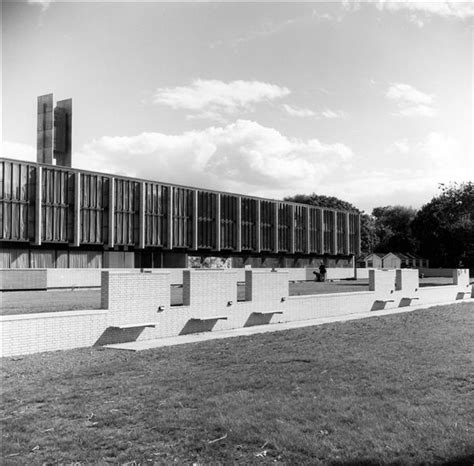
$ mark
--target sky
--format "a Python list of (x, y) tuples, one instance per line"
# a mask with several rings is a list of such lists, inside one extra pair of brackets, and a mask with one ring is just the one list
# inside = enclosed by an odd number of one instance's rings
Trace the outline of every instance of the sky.
[(368, 2), (241, 3), (219, 2), (173, 3), (150, 2), (78, 2), (45, 0), (2, 2), (2, 157), (34, 161), (36, 157), (36, 98), (52, 92), (55, 100), (73, 98), (73, 167), (277, 199), (296, 194), (318, 194), (338, 197), (367, 212), (378, 206), (403, 205), (419, 208), (439, 193), (439, 184), (474, 180), (473, 123), (473, 46), (474, 4), (466, 2), (396, 2), (375, 0)]

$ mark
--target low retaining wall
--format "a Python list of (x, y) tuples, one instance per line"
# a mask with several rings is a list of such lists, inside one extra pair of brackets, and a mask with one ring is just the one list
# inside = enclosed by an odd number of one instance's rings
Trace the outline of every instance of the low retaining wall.
[(451, 277), (453, 273), (456, 269), (431, 268), (419, 268), (419, 272), (423, 274), (425, 278), (426, 277)]
[(371, 270), (377, 270), (379, 269), (371, 268), (356, 268), (356, 278), (359, 279), (369, 279), (369, 274)]
[(43, 290), (47, 288), (46, 269), (0, 269), (0, 291), (27, 290)]
[(92, 269), (46, 269), (46, 280), (48, 289), (61, 288), (94, 287), (101, 287), (101, 269)]
[[(140, 269), (122, 269), (78, 268), (59, 268), (55, 269), (0, 269), (0, 291), (35, 289), (85, 288), (90, 287), (101, 287), (101, 271), (107, 271), (125, 273), (140, 273)], [(315, 279), (314, 271), (319, 272), (318, 268), (290, 268), (277, 270), (287, 272), (289, 281), (311, 281)], [(169, 272), (171, 285), (183, 285), (183, 272), (190, 269), (174, 268), (164, 269), (143, 269), (147, 272), (154, 273)], [(354, 278), (353, 268), (327, 268), (327, 279), (339, 279)], [(245, 281), (245, 272), (249, 269), (240, 268), (230, 269), (236, 271), (236, 280), (241, 282)], [(226, 269), (192, 269), (202, 271), (228, 270)], [(271, 268), (251, 270), (271, 271)]]
[(289, 296), (289, 275), (288, 271), (245, 270), (245, 301), (237, 303), (237, 269), (221, 271), (217, 270), (184, 270), (183, 290), (184, 306), (170, 306), (170, 272), (156, 270), (152, 273), (102, 271), (102, 310), (76, 311), (22, 315), (0, 316), (0, 328), (3, 356), (15, 355), (147, 339), (154, 339), (190, 333), (238, 328), (256, 325), (331, 317), (408, 306), (412, 304), (426, 304), (447, 302), (469, 298), (473, 293), (467, 270), (455, 270), (453, 276), (453, 285), (424, 288), (419, 288), (418, 272), (414, 270), (372, 270), (369, 276), (369, 291), (320, 295)]
[(10, 356), (47, 351), (62, 350), (90, 346), (94, 344), (103, 332), (107, 325), (108, 310), (87, 310), (83, 311), (75, 311), (20, 315), (0, 316), (0, 332), (2, 336), (2, 356)]

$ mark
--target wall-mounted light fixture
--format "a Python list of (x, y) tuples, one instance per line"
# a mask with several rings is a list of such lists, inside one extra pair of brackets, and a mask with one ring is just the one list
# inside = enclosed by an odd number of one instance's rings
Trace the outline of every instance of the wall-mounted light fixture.
[(165, 306), (159, 306), (157, 310), (157, 312), (163, 312), (165, 310)]

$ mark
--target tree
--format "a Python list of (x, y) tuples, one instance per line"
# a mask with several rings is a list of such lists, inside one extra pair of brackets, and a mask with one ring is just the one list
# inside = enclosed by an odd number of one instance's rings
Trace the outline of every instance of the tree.
[(335, 209), (346, 210), (355, 212), (360, 213), (360, 210), (358, 209), (350, 203), (332, 196), (317, 195), (313, 193), (309, 195), (301, 194), (283, 198), (284, 201), (307, 204), (315, 206)]
[(407, 252), (412, 253), (416, 251), (417, 247), (417, 242), (412, 231), (412, 223), (416, 215), (416, 210), (410, 207), (400, 206), (386, 206), (384, 207), (378, 207), (373, 209), (372, 214), (375, 219), (375, 231), (377, 238), (377, 243), (374, 249), (377, 252)]
[(418, 213), (413, 223), (413, 230), (420, 244), (419, 253), (430, 259), (433, 266), (448, 267), (455, 267), (462, 263), (465, 267), (474, 268), (474, 182), (466, 182), (461, 184), (453, 183), (448, 185), (440, 184), (441, 194), (422, 207)]
[(375, 218), (372, 216), (364, 212), (362, 213), (360, 218), (361, 232), (361, 251), (362, 255), (366, 255), (374, 251), (377, 246), (379, 241), (376, 230)]

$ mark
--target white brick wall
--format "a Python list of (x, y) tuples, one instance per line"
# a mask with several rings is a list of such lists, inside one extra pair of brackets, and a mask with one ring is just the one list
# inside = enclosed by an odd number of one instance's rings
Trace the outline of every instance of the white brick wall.
[[(166, 272), (143, 273), (102, 271), (102, 298), (103, 310), (62, 312), (39, 314), (0, 316), (0, 328), (3, 356), (73, 348), (117, 342), (159, 338), (193, 332), (239, 328), (250, 325), (301, 320), (361, 313), (371, 310), (393, 308), (410, 305), (412, 298), (417, 297), (416, 304), (440, 303), (467, 298), (465, 291), (472, 293), (472, 286), (468, 284), (465, 271), (456, 274), (458, 285), (418, 288), (418, 274), (408, 269), (370, 272), (370, 291), (288, 297), (288, 271), (272, 272), (254, 269), (246, 271), (246, 302), (237, 302), (237, 276), (234, 270), (189, 270), (184, 273), (185, 306), (170, 306), (170, 274)], [(155, 322), (155, 328), (136, 327), (124, 330), (111, 327), (119, 325), (139, 324)], [(228, 320), (206, 321), (192, 320), (204, 316), (226, 316)], [(257, 314), (266, 311), (281, 311), (282, 314)], [(384, 302), (382, 306), (374, 306), (378, 300), (389, 300), (394, 302)]]
[(64, 269), (59, 268), (57, 269), (47, 269), (46, 273), (47, 277), (47, 289), (56, 288), (65, 288), (88, 287), (99, 287), (101, 283), (101, 269), (95, 268)]
[(47, 287), (46, 269), (0, 269), (0, 291), (5, 290), (40, 289), (46, 289)]

